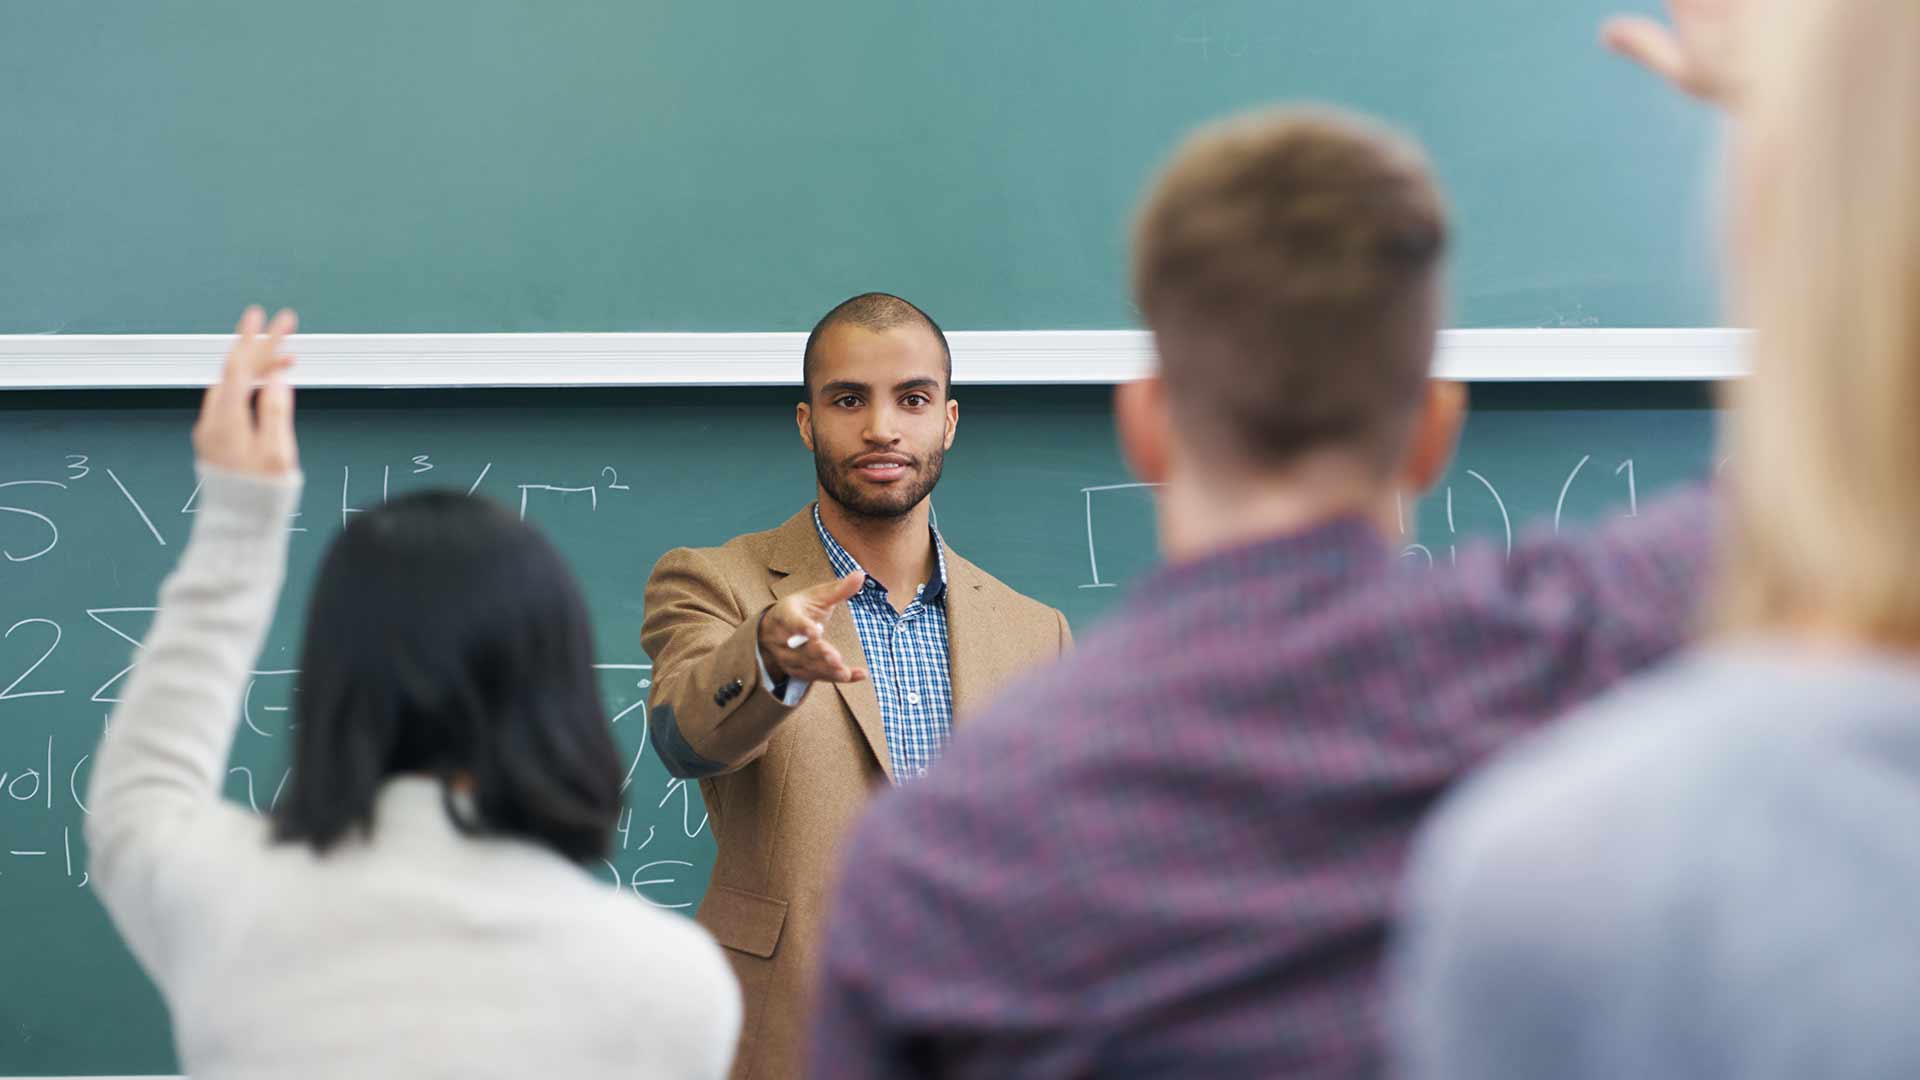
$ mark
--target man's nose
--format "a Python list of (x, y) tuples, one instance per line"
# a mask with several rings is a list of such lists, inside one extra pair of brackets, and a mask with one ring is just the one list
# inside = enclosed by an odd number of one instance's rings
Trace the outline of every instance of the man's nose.
[(894, 410), (883, 407), (877, 407), (869, 410), (867, 424), (863, 434), (867, 442), (879, 445), (891, 445), (900, 441), (899, 425)]

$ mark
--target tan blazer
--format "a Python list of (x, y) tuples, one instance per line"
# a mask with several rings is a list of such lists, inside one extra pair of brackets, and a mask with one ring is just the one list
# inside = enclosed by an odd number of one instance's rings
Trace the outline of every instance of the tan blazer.
[[(761, 688), (756, 639), (760, 614), (781, 597), (834, 579), (809, 507), (775, 530), (741, 536), (718, 548), (671, 550), (656, 563), (646, 590), (642, 645), (655, 664), (649, 714), (651, 740), (671, 773), (699, 780), (719, 849), (716, 868), (697, 917), (723, 945), (741, 983), (745, 1009), (735, 1080), (784, 1080), (802, 1069), (809, 992), (833, 881), (837, 845), (876, 786), (886, 782), (889, 760), (880, 708), (871, 683), (813, 685), (798, 706), (786, 709)], [(1057, 658), (1071, 643), (1064, 615), (1016, 592), (947, 549), (949, 654), (956, 728), (1020, 670)], [(828, 639), (854, 665), (866, 664), (851, 613), (842, 609), (829, 623)]]

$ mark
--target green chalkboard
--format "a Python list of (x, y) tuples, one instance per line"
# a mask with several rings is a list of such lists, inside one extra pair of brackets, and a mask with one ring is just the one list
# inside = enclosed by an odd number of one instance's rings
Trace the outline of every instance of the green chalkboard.
[(1659, 8), (1658, 0), (1337, 0), (815, 0), (348, 0), (290, 5), (220, 0), (0, 1), (0, 334), (223, 331), (246, 300), (298, 306), (310, 331), (794, 330), (851, 293), (880, 287), (916, 298), (952, 329), (1122, 328), (1134, 324), (1124, 288), (1125, 221), (1151, 173), (1193, 124), (1255, 103), (1309, 99), (1341, 101), (1388, 117), (1428, 142), (1459, 211), (1458, 315), (1463, 327), (1712, 325), (1710, 119), (1595, 45), (1597, 23), (1620, 7)]
[[(476, 487), (548, 529), (586, 584), (596, 630), (607, 704), (631, 769), (630, 806), (612, 861), (594, 871), (654, 902), (689, 910), (703, 892), (714, 850), (697, 790), (669, 779), (643, 740), (648, 661), (639, 648), (643, 587), (654, 560), (672, 545), (707, 544), (778, 524), (812, 497), (812, 465), (791, 427), (792, 390), (693, 390), (356, 392), (307, 393), (299, 419), (307, 487), (294, 528), (289, 586), (247, 699), (227, 795), (266, 807), (284, 776), (285, 725), (305, 599), (321, 551), (348, 511), (427, 486)], [(175, 1072), (162, 1003), (114, 935), (88, 886), (82, 827), (89, 755), (150, 616), (158, 585), (188, 537), (195, 489), (186, 435), (195, 398), (180, 392), (0, 394), (0, 759), (0, 918), (9, 947), (0, 953), (0, 1075)], [(1112, 444), (1107, 392), (1093, 388), (962, 389), (962, 430), (935, 501), (944, 532), (955, 547), (1016, 587), (1066, 611), (1082, 635), (1152, 563), (1151, 493), (1129, 482)], [(1654, 491), (1711, 468), (1711, 413), (1698, 386), (1553, 385), (1485, 387), (1448, 484), (1409, 513), (1408, 558), (1445, 562), (1460, 535), (1503, 537), (1511, 525), (1630, 512)]]

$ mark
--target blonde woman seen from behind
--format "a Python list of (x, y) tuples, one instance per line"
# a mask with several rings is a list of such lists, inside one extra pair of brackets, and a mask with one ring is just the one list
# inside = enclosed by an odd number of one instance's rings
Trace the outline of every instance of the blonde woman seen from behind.
[(535, 531), (487, 502), (452, 493), (411, 496), (363, 513), (331, 544), (312, 596), (302, 653), (291, 776), (271, 820), (220, 799), (243, 690), (261, 650), (285, 572), (289, 525), (301, 488), (283, 343), (295, 326), (285, 311), (270, 325), (252, 308), (193, 431), (203, 506), (96, 761), (87, 830), (94, 883), (113, 920), (168, 1002), (181, 1064), (196, 1078), (408, 1077), (720, 1078), (728, 1071), (739, 1021), (739, 995), (718, 948), (695, 926), (607, 888), (582, 867), (603, 854), (620, 804), (621, 771), (591, 670), (591, 636), (578, 590), (558, 556)]
[(1756, 327), (1752, 376), (1731, 392), (1729, 507), (1714, 635), (1689, 658), (1623, 692), (1491, 770), (1448, 803), (1426, 831), (1415, 862), (1394, 981), (1401, 1067), (1410, 1077), (1859, 1078), (1920, 1075), (1920, 1033), (1909, 1013), (1920, 988), (1920, 932), (1912, 912), (1920, 871), (1920, 578), (1912, 565), (1920, 542), (1920, 5), (1911, 0), (1787, 0), (1744, 7), (1730, 0), (1674, 0), (1675, 33), (1641, 20), (1615, 25), (1612, 43), (1685, 89), (1738, 107), (1731, 238), (1735, 307)]

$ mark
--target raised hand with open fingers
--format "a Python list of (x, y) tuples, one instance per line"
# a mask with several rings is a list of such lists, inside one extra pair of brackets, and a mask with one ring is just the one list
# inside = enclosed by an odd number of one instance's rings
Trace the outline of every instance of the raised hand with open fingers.
[(253, 305), (241, 316), (219, 380), (207, 390), (192, 437), (197, 458), (203, 464), (241, 473), (268, 476), (288, 475), (299, 467), (293, 420), (293, 391), (284, 374), (294, 361), (282, 351), (287, 338), (298, 328), (295, 312), (283, 309), (268, 323), (261, 308)]
[(826, 640), (826, 627), (836, 609), (860, 591), (867, 577), (860, 572), (791, 594), (764, 612), (760, 623), (759, 644), (761, 656), (773, 678), (842, 683), (860, 682), (867, 677), (866, 670), (849, 665), (838, 649)]
[(1742, 82), (1739, 53), (1740, 21), (1752, 4), (1752, 0), (1667, 0), (1672, 26), (1641, 16), (1622, 16), (1609, 20), (1602, 29), (1602, 39), (1609, 49), (1641, 65), (1686, 94), (1728, 107), (1738, 103)]

